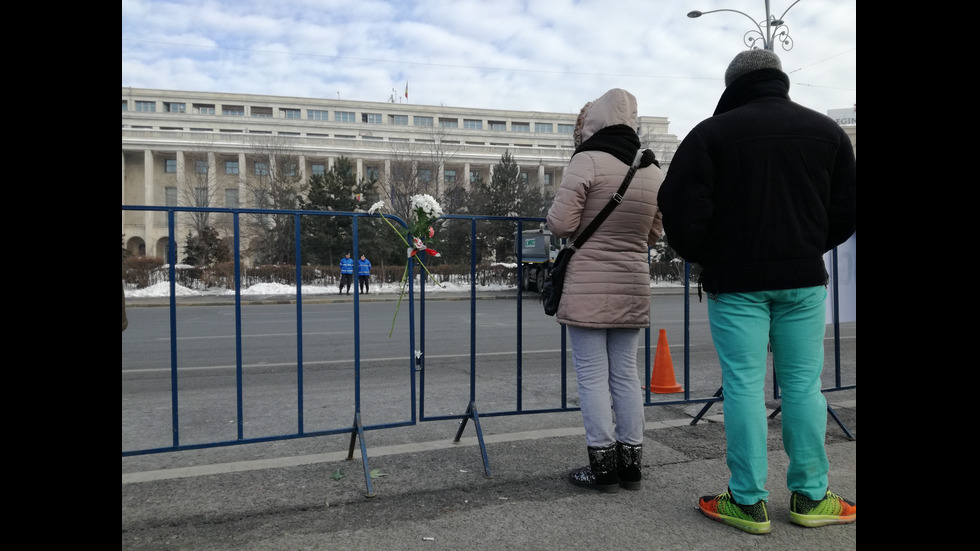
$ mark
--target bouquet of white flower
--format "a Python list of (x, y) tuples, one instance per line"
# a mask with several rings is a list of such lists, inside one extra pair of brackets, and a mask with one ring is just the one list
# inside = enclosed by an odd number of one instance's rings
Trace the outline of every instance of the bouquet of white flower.
[[(369, 214), (379, 214), (398, 235), (407, 248), (407, 256), (409, 260), (406, 264), (401, 283), (401, 289), (389, 336), (391, 337), (398, 311), (406, 289), (408, 279), (410, 259), (420, 252), (436, 257), (442, 256), (436, 250), (426, 246), (422, 238), (432, 238), (435, 232), (431, 225), (432, 221), (444, 214), (438, 202), (431, 196), (427, 194), (419, 194), (411, 197), (411, 208), (414, 215), (414, 220), (409, 220), (407, 229), (401, 230), (397, 229), (381, 211), (386, 209), (384, 201), (377, 202), (368, 210)], [(432, 276), (425, 264), (420, 263), (427, 273)], [(433, 278), (434, 282), (441, 287), (438, 281)]]

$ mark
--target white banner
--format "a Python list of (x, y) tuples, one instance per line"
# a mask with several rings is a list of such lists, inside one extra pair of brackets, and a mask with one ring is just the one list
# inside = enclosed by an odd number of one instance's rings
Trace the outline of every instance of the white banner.
[[(839, 322), (856, 322), (856, 232), (844, 243), (837, 247), (837, 288), (839, 304)], [(833, 251), (829, 251), (824, 258), (826, 267), (830, 277), (828, 288), (827, 311), (827, 324), (834, 323), (834, 316), (833, 303), (835, 282), (833, 268)]]

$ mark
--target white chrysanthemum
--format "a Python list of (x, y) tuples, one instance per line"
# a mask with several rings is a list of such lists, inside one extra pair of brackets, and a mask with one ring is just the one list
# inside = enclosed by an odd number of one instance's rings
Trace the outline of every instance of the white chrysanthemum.
[(380, 209), (384, 209), (385, 205), (384, 201), (378, 201), (372, 205), (368, 211), (369, 214), (373, 214)]
[(444, 213), (443, 212), (439, 204), (431, 195), (425, 194), (420, 194), (412, 197), (412, 209), (421, 209), (424, 214), (431, 219), (437, 218)]

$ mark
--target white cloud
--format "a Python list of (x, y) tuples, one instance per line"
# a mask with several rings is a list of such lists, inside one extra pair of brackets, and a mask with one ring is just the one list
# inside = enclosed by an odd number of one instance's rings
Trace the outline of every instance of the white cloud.
[[(122, 86), (150, 88), (336, 98), (386, 102), (394, 89), (403, 100), (405, 82), (409, 83), (409, 103), (575, 113), (581, 105), (613, 87), (626, 88), (638, 97), (640, 115), (669, 117), (670, 131), (682, 138), (698, 121), (711, 115), (724, 88), (723, 75), (730, 58), (745, 48), (741, 37), (765, 16), (762, 0), (528, 0), (420, 0), (416, 1), (252, 0), (122, 0)], [(783, 14), (795, 46), (789, 52), (776, 47), (791, 81), (791, 98), (820, 112), (856, 105), (856, 0), (774, 0), (769, 3), (776, 18)], [(746, 13), (719, 12), (692, 19), (685, 15), (692, 10), (730, 9)]]

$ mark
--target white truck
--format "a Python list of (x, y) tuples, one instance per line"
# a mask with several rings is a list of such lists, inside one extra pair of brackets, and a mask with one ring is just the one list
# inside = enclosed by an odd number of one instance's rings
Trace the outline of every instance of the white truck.
[(560, 240), (552, 235), (551, 230), (543, 229), (523, 231), (520, 240), (515, 240), (515, 256), (518, 252), (516, 247), (520, 246), (521, 275), (521, 285), (525, 291), (533, 290), (538, 291), (542, 288), (546, 272), (556, 258), (561, 246)]

